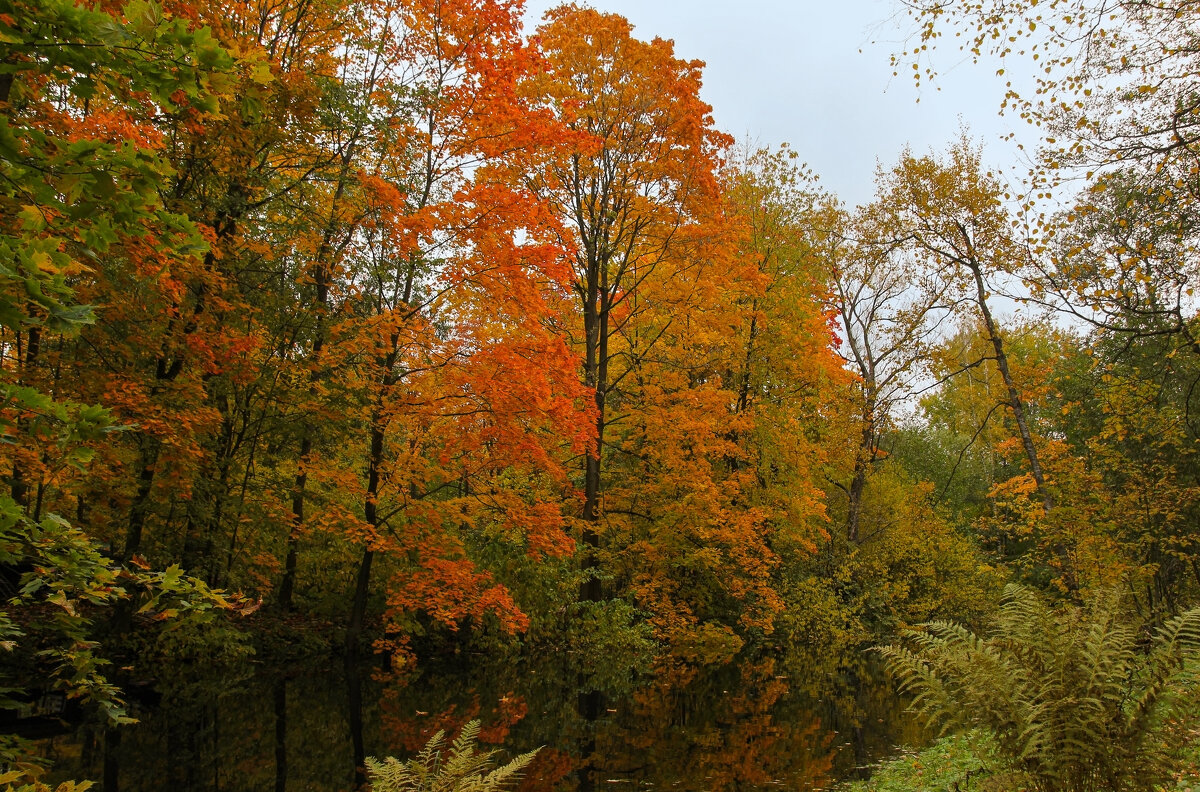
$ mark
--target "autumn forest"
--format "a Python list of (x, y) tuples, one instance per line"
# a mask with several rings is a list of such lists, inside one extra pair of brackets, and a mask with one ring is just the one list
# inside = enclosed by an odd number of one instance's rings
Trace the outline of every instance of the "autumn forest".
[[(1200, 53), (1200, 15), (1190, 3), (1126, 0), (898, 2), (912, 35), (894, 57), (896, 72), (929, 82), (935, 44), (1035, 70), (1030, 90), (1011, 89), (1000, 111), (1028, 122), (1042, 141), (1020, 179), (996, 170), (970, 131), (947, 130), (941, 151), (909, 152), (879, 167), (873, 200), (851, 208), (825, 189), (793, 148), (756, 149), (717, 129), (700, 93), (704, 68), (612, 13), (566, 4), (524, 27), (521, 0), (0, 0), (0, 622), (5, 789), (46, 788), (47, 747), (21, 727), (50, 692), (62, 696), (65, 721), (90, 723), (104, 746), (102, 789), (118, 792), (108, 756), (154, 681), (252, 661), (272, 670), (314, 656), (368, 668), (395, 739), (378, 750), (402, 756), (475, 712), (401, 729), (397, 689), (445, 664), (523, 668), (537, 658), (561, 658), (572, 744), (542, 750), (523, 789), (591, 788), (620, 690), (637, 689), (654, 722), (696, 732), (685, 688), (706, 674), (752, 675), (758, 688), (715, 723), (725, 757), (686, 789), (767, 788), (781, 752), (812, 752), (802, 786), (826, 787), (894, 751), (866, 749), (864, 705), (786, 725), (764, 719), (790, 680), (841, 680), (843, 693), (876, 678), (908, 725), (884, 741), (926, 744), (940, 733), (977, 735), (992, 788), (964, 768), (953, 789), (1150, 790), (1200, 777), (1200, 698), (1189, 681), (1200, 633), (1200, 474)], [(479, 739), (501, 745), (521, 716), (507, 693)], [(340, 777), (313, 788), (346, 790), (366, 781), (361, 733)], [(821, 722), (843, 722), (861, 744), (843, 749), (818, 734)], [(626, 734), (630, 755), (651, 750)]]

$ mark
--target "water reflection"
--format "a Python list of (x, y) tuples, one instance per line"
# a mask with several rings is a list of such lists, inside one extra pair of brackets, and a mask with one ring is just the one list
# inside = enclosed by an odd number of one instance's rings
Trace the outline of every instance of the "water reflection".
[(461, 668), (428, 668), (407, 678), (382, 680), (370, 665), (333, 663), (324, 669), (284, 675), (253, 666), (210, 678), (199, 668), (176, 679), (160, 679), (154, 695), (143, 697), (133, 708), (141, 723), (115, 730), (88, 723), (42, 743), (44, 754), (55, 761), (54, 778), (93, 779), (104, 792), (217, 792), (239, 790), (346, 792), (362, 784), (362, 758), (367, 755), (411, 756), (440, 728), (452, 732), (475, 717), (483, 721), (482, 740), (516, 752), (544, 746), (522, 782), (521, 792), (639, 788), (725, 792), (774, 789), (817, 789), (848, 776), (898, 742), (921, 738), (899, 711), (887, 685), (865, 666), (839, 667), (744, 657), (726, 665), (704, 668), (666, 662), (637, 684), (599, 694), (559, 657), (541, 664), (513, 663), (490, 667), (465, 662)]
[(274, 754), (275, 760), (275, 792), (285, 792), (287, 785), (287, 685), (288, 681), (286, 677), (281, 676), (275, 679), (273, 686), (273, 695), (275, 726)]

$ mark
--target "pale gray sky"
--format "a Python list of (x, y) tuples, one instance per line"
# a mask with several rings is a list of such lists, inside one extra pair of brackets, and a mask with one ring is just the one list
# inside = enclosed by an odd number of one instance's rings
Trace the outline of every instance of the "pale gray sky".
[[(909, 74), (892, 77), (889, 54), (899, 51), (908, 21), (891, 22), (899, 5), (892, 0), (591, 0), (592, 7), (626, 16), (635, 26), (636, 37), (673, 39), (678, 57), (705, 61), (703, 97), (713, 108), (717, 126), (739, 138), (749, 137), (767, 146), (787, 141), (821, 177), (821, 182), (851, 206), (870, 200), (876, 161), (890, 166), (906, 143), (918, 154), (945, 148), (957, 135), (961, 118), (973, 135), (984, 142), (987, 164), (1019, 170), (1014, 147), (999, 138), (1015, 128), (1029, 141), (1033, 139), (1015, 120), (996, 115), (1005, 89), (994, 68), (977, 67), (951, 47), (934, 54), (941, 91), (925, 85), (918, 92)], [(558, 0), (529, 0), (527, 17), (532, 23)]]

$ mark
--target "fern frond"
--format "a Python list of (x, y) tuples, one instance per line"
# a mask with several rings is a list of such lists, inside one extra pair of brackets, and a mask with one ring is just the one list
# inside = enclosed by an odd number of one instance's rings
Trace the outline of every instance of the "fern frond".
[(904, 644), (876, 648), (901, 690), (912, 696), (911, 709), (931, 723), (941, 720), (943, 733), (950, 725), (980, 725), (989, 730), (1012, 769), (1029, 780), (1031, 789), (1088, 792), (1095, 790), (1150, 790), (1162, 775), (1161, 756), (1148, 749), (1150, 734), (1162, 725), (1160, 715), (1170, 681), (1182, 663), (1183, 649), (1200, 648), (1200, 608), (1169, 621), (1158, 633), (1156, 649), (1148, 655), (1138, 650), (1139, 630), (1125, 619), (1117, 593), (1103, 591), (1087, 607), (1053, 606), (1033, 590), (1010, 584), (992, 630), (984, 638), (953, 622), (931, 622), (905, 637)]
[(499, 768), (491, 769), (496, 751), (477, 752), (480, 729), (480, 722), (473, 720), (465, 725), (457, 738), (447, 748), (445, 731), (439, 730), (413, 759), (403, 762), (391, 757), (381, 761), (368, 757), (365, 764), (374, 792), (498, 792), (518, 779), (521, 771), (531, 763), (539, 749), (518, 756)]

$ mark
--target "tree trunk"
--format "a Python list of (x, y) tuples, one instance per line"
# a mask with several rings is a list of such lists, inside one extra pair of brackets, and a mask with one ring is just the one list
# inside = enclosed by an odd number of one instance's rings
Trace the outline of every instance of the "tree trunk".
[(848, 506), (846, 530), (847, 540), (852, 544), (859, 544), (862, 503), (868, 474), (876, 453), (875, 405), (873, 383), (865, 383), (866, 393), (862, 419), (863, 425), (858, 452), (855, 457), (854, 474), (847, 492)]
[[(1007, 403), (1017, 424), (1023, 447), (1030, 465), (1031, 473), (1041, 500), (1044, 514), (1049, 515), (1054, 506), (1053, 499), (1046, 485), (1044, 476), (1033, 441), (1022, 399), (1012, 377), (1006, 354), (1003, 347), (1003, 341), (987, 303), (987, 294), (980, 267), (972, 262), (969, 266), (975, 282), (978, 303), (995, 356), (997, 365), (1007, 392)], [(1051, 550), (1057, 558), (1060, 565), (1064, 583), (1068, 591), (1076, 591), (1078, 586), (1068, 548), (1061, 540), (1055, 539), (1051, 544)]]
[(374, 551), (370, 549), (365, 549), (358, 569), (350, 616), (346, 634), (346, 649), (349, 656), (356, 656), (364, 627), (366, 608), (369, 592), (370, 580)]
[[(370, 449), (368, 461), (368, 479), (364, 507), (364, 516), (366, 522), (374, 532), (378, 527), (378, 495), (384, 447), (384, 430), (381, 406), (377, 406), (372, 418), (372, 427)], [(346, 636), (347, 652), (356, 652), (365, 621), (366, 608), (370, 587), (370, 577), (374, 553), (369, 543), (364, 551), (357, 575), (349, 623)]]
[(596, 452), (585, 456), (584, 482), (585, 498), (582, 515), (584, 525), (581, 532), (582, 553), (581, 567), (586, 574), (580, 585), (579, 601), (601, 601), (603, 594), (600, 578), (597, 573), (599, 537), (596, 527), (600, 519), (600, 504), (602, 477), (603, 441), (607, 395), (607, 346), (608, 338), (607, 281), (599, 262), (588, 261), (586, 291), (584, 298), (585, 350), (585, 384), (592, 390), (596, 412)]
[[(313, 436), (314, 428), (306, 417), (300, 430), (302, 435), (293, 487), (291, 524), (287, 539), (284, 574), (281, 582), (278, 605), (283, 613), (288, 613), (292, 609), (298, 556), (299, 539), (304, 526), (307, 477), (307, 468), (313, 447)], [(330, 274), (327, 266), (323, 262), (315, 268), (317, 310), (309, 376), (309, 398), (316, 397), (318, 382), (320, 378), (319, 365), (325, 340), (325, 316), (329, 307)], [(323, 243), (321, 251), (328, 250), (329, 244)], [(337, 195), (341, 195), (341, 184)], [(331, 232), (327, 229), (327, 239)]]
[(862, 503), (868, 468), (868, 461), (863, 459), (856, 459), (853, 478), (848, 489), (848, 509), (846, 531), (847, 540), (852, 544), (858, 544), (860, 528)]
[[(343, 198), (352, 160), (353, 148), (352, 144), (343, 155), (338, 183), (333, 196), (331, 210), (325, 226), (312, 270), (315, 286), (316, 309), (309, 375), (309, 396), (315, 398), (320, 377), (319, 367), (325, 340), (325, 322), (329, 307), (329, 295), (332, 284), (332, 268), (338, 206)], [(291, 524), (287, 538), (284, 572), (280, 587), (278, 606), (285, 615), (292, 610), (299, 540), (304, 524), (308, 464), (313, 445), (313, 425), (306, 415), (302, 420), (301, 440), (293, 486)]]
[(146, 518), (149, 507), (149, 496), (153, 485), (160, 448), (159, 442), (151, 438), (143, 438), (144, 443), (140, 457), (140, 467), (136, 492), (130, 507), (125, 543), (120, 557), (121, 564), (127, 564), (138, 551), (142, 540)]
[[(371, 418), (371, 432), (367, 473), (367, 485), (364, 501), (364, 517), (373, 535), (377, 533), (380, 524), (378, 508), (378, 500), (386, 437), (386, 418), (384, 414), (384, 405), (387, 394), (400, 378), (395, 369), (398, 354), (399, 332), (392, 332), (389, 351), (378, 362), (383, 373), (380, 389)], [(368, 538), (358, 572), (346, 640), (347, 649), (351, 654), (356, 652), (365, 621), (366, 606), (370, 588), (371, 569), (374, 553)], [(406, 290), (405, 301), (410, 293)]]
[(1024, 450), (1029, 462), (1038, 493), (1042, 500), (1044, 512), (1048, 514), (1053, 508), (1052, 498), (1047, 489), (1043, 473), (1032, 438), (1022, 400), (1011, 375), (1007, 357), (1003, 347), (1003, 342), (988, 306), (986, 298), (987, 293), (980, 267), (976, 264), (968, 264), (976, 285), (978, 303), (995, 356), (997, 366), (1007, 391), (1007, 405), (1011, 410), (1016, 421)]
[(280, 585), (278, 604), (281, 611), (286, 614), (291, 611), (293, 602), (295, 579), (298, 560), (298, 542), (305, 518), (305, 504), (307, 475), (306, 468), (312, 448), (312, 439), (306, 426), (305, 432), (300, 445), (297, 471), (295, 476), (291, 506), (292, 514), (291, 527), (287, 538), (284, 571)]
[[(18, 381), (21, 385), (30, 385), (30, 376), (32, 367), (36, 364), (40, 352), (41, 340), (41, 332), (39, 327), (31, 327), (28, 332), (28, 340), (23, 359), (18, 352), (21, 375)], [(14, 462), (11, 477), (11, 498), (28, 512), (30, 483), (26, 480), (25, 473), (18, 459)], [(17, 424), (19, 433), (23, 435), (27, 434), (27, 419), (18, 417)]]

